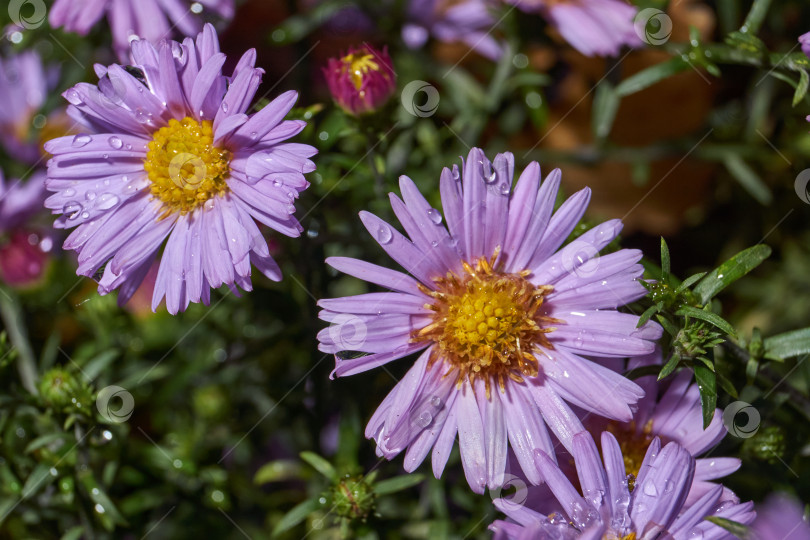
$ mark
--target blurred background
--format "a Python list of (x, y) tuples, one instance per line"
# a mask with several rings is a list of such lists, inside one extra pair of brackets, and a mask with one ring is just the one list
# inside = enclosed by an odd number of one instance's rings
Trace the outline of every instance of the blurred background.
[[(296, 207), (305, 232), (295, 240), (265, 231), (285, 276), (279, 284), (253, 273), (254, 291), (238, 297), (225, 288), (212, 294), (211, 306), (195, 305), (177, 316), (151, 311), (149, 289), (120, 309), (113, 294), (99, 297), (93, 279), (76, 277), (76, 255), (59, 250), (64, 237), (45, 210), (20, 223), (0, 223), (0, 310), (0, 538), (319, 538), (489, 538), (488, 525), (497, 516), (490, 499), (469, 492), (456, 451), (439, 481), (425, 464), (413, 475), (405, 475), (400, 460), (381, 461), (361, 432), (372, 413), (410, 362), (330, 382), (334, 358), (317, 352), (317, 299), (368, 292), (368, 285), (325, 267), (325, 256), (351, 256), (394, 267), (363, 229), (356, 213), (363, 208), (395, 223), (387, 198), (402, 173), (410, 176), (437, 209), (439, 172), (477, 145), (489, 154), (513, 151), (518, 170), (537, 160), (545, 173), (560, 166), (566, 195), (588, 185), (594, 193), (583, 229), (608, 217), (625, 220), (621, 246), (643, 249), (653, 267), (659, 263), (660, 236), (669, 244), (673, 273), (681, 278), (713, 268), (746, 247), (763, 244), (773, 249), (769, 259), (721, 293), (717, 308), (738, 332), (733, 345), (749, 353), (735, 357), (733, 346), (714, 351), (715, 366), (729, 386), (717, 391), (718, 408), (738, 399), (754, 404), (762, 420), (754, 437), (727, 437), (713, 454), (743, 457), (743, 468), (724, 482), (744, 500), (760, 501), (773, 488), (810, 500), (810, 439), (810, 366), (801, 347), (778, 360), (752, 354), (758, 339), (804, 328), (810, 318), (810, 198), (802, 171), (810, 167), (808, 63), (797, 38), (810, 28), (810, 7), (803, 1), (636, 1), (638, 9), (660, 9), (671, 22), (670, 32), (613, 58), (587, 57), (571, 47), (543, 17), (496, 2), (488, 29), (504, 53), (493, 61), (468, 44), (432, 33), (421, 47), (409, 48), (402, 34), (415, 24), (414, 10), (448, 10), (452, 3), (249, 0), (238, 2), (232, 21), (216, 19), (228, 74), (245, 49), (255, 48), (265, 75), (258, 95), (269, 99), (294, 88), (301, 96), (292, 115), (309, 123), (297, 140), (318, 147), (317, 169)], [(66, 132), (62, 92), (79, 81), (97, 82), (92, 64), (117, 62), (105, 21), (83, 37), (48, 26), (21, 27), (0, 9), (1, 53), (9, 86), (21, 84), (8, 59), (34, 50), (41, 58), (47, 91), (21, 108), (0, 103), (0, 166), (6, 178), (33, 181), (45, 166), (42, 142)], [(323, 71), (327, 61), (364, 42), (389, 51), (398, 89), (378, 111), (357, 118), (333, 104)]]

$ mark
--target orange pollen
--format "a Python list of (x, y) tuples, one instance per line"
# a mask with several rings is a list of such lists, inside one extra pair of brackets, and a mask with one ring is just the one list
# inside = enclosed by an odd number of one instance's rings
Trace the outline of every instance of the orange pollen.
[(489, 259), (481, 257), (474, 265), (464, 262), (462, 275), (451, 273), (434, 280), (435, 290), (419, 285), (422, 291), (432, 297), (432, 302), (424, 306), (434, 312), (432, 323), (413, 334), (413, 341), (431, 341), (437, 345), (432, 349), (429, 366), (441, 359), (457, 371), (457, 383), (459, 387), (467, 379), (472, 385), (477, 377), (485, 381), (487, 399), (491, 396), (491, 383), (496, 382), (503, 393), (507, 378), (522, 384), (524, 378), (537, 376), (539, 368), (534, 352), (541, 348), (554, 349), (546, 334), (556, 329), (549, 325), (562, 322), (544, 315), (540, 311), (544, 298), (553, 290), (550, 285), (536, 286), (527, 280), (528, 270), (517, 273), (504, 273), (493, 268), (500, 252), (497, 248), (495, 254)]

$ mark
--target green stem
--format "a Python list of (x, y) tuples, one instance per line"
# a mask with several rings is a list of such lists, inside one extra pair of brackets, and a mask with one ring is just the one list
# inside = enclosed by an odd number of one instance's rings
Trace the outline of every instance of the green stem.
[(12, 344), (16, 349), (18, 354), (17, 365), (22, 384), (31, 394), (38, 395), (36, 383), (38, 377), (34, 355), (29, 343), (26, 330), (23, 322), (23, 318), (18, 302), (7, 289), (0, 289), (0, 315), (7, 330)]

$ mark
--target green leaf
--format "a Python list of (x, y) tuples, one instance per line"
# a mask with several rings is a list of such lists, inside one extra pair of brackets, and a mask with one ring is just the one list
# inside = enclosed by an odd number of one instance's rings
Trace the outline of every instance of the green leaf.
[(662, 278), (670, 273), (671, 269), (670, 258), (670, 253), (667, 245), (665, 239), (661, 236), (661, 258)]
[(85, 531), (83, 526), (75, 526), (68, 530), (61, 536), (60, 540), (79, 540)]
[(680, 293), (687, 289), (702, 278), (708, 273), (706, 272), (700, 272), (689, 277), (684, 280), (681, 284), (676, 290), (675, 293)]
[(306, 462), (314, 468), (321, 474), (332, 481), (338, 481), (338, 475), (332, 464), (322, 457), (310, 451), (305, 451), (300, 453), (300, 457)]
[(667, 318), (660, 314), (655, 317), (662, 326), (671, 336), (675, 337), (679, 331), (677, 327), (671, 322)]
[(658, 375), (657, 380), (661, 380), (669, 375), (674, 372), (678, 365), (680, 360), (680, 358), (677, 354), (673, 354), (667, 362), (661, 369)]
[(723, 289), (758, 266), (771, 254), (771, 248), (762, 244), (748, 248), (737, 254), (704, 277), (693, 290), (700, 297), (701, 304), (705, 304)]
[(686, 316), (698, 319), (709, 323), (731, 336), (735, 336), (736, 333), (732, 325), (720, 316), (706, 309), (700, 309), (690, 306), (684, 306), (677, 310), (675, 314), (679, 316)]
[(765, 357), (773, 359), (784, 359), (798, 356), (810, 353), (810, 328), (805, 328), (780, 334), (764, 339)]
[(724, 159), (724, 163), (728, 171), (751, 196), (761, 204), (766, 205), (772, 203), (772, 194), (770, 190), (755, 171), (736, 153), (728, 153)]
[(721, 388), (733, 398), (738, 400), (738, 393), (732, 382), (727, 378), (721, 374), (717, 373), (717, 379), (719, 384)]
[(29, 498), (36, 494), (43, 487), (55, 480), (56, 476), (51, 474), (50, 471), (51, 467), (47, 464), (43, 463), (39, 463), (32, 471), (26, 480), (22, 490), (22, 495), (23, 499)]
[(729, 34), (725, 39), (726, 44), (751, 54), (761, 56), (765, 55), (768, 51), (766, 45), (757, 37), (751, 34), (735, 31)]
[(594, 135), (597, 139), (603, 139), (607, 137), (610, 132), (615, 119), (620, 102), (620, 97), (611, 83), (604, 81), (597, 86), (593, 103), (592, 122), (592, 127)]
[(676, 57), (662, 63), (654, 65), (644, 70), (629, 77), (623, 81), (616, 87), (615, 91), (618, 96), (624, 97), (640, 91), (684, 70), (689, 65), (679, 57)]
[(810, 76), (806, 70), (800, 70), (800, 79), (795, 91), (792, 104), (794, 108), (804, 99), (808, 91), (808, 87), (810, 87)]
[(650, 307), (641, 315), (637, 324), (637, 328), (639, 328), (643, 325), (657, 312), (661, 309), (661, 302), (655, 305)]
[(317, 498), (313, 498), (304, 501), (293, 508), (286, 514), (282, 518), (275, 526), (271, 534), (274, 537), (294, 527), (305, 520), (310, 514), (319, 509), (321, 505)]
[(634, 380), (644, 376), (656, 375), (660, 369), (658, 365), (647, 365), (638, 367), (625, 372), (625, 377), (629, 379)]
[(94, 380), (101, 372), (105, 371), (111, 362), (119, 355), (119, 351), (115, 349), (110, 349), (101, 353), (86, 363), (82, 369), (82, 374), (90, 380)]
[(374, 492), (379, 495), (385, 495), (397, 492), (408, 488), (418, 484), (424, 481), (424, 475), (416, 474), (409, 474), (383, 480), (374, 485)]
[[(110, 531), (114, 529), (116, 525), (127, 525), (126, 521), (107, 494), (103, 487), (99, 484), (93, 474), (89, 469), (78, 473), (78, 478), (87, 494), (94, 504), (95, 516), (101, 523), (104, 528)], [(102, 513), (97, 511), (96, 507), (104, 509)]]
[(771, 0), (754, 0), (752, 5), (740, 30), (743, 33), (753, 35), (758, 32), (768, 12), (768, 9), (771, 3)]
[(258, 470), (254, 476), (254, 483), (258, 485), (273, 482), (284, 481), (299, 478), (301, 474), (301, 467), (298, 462), (291, 460), (277, 460), (265, 464)]
[(703, 426), (705, 430), (710, 424), (715, 412), (717, 398), (716, 385), (716, 375), (712, 370), (701, 364), (694, 364), (694, 370), (700, 393), (701, 402), (703, 417)]
[(712, 516), (706, 516), (704, 519), (713, 523), (728, 531), (735, 536), (739, 538), (748, 538), (750, 529), (745, 525), (722, 517), (710, 515)]
[(39, 436), (28, 444), (25, 449), (25, 453), (29, 453), (48, 445), (60, 439), (64, 440), (68, 438), (68, 434), (61, 432), (57, 432)]

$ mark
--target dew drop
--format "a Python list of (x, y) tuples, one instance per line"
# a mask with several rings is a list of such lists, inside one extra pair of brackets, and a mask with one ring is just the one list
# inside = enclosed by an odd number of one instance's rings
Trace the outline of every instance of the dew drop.
[(380, 224), (377, 230), (376, 235), (377, 240), (382, 244), (387, 244), (391, 242), (393, 238), (393, 233), (390, 227), (384, 224)]
[(430, 399), (430, 404), (435, 407), (437, 408), (441, 406), (442, 405), (442, 401), (439, 397), (434, 395)]
[(255, 132), (251, 132), (249, 136), (251, 140), (255, 140), (258, 136), (258, 133), (254, 131)]
[(428, 411), (422, 411), (415, 420), (415, 422), (419, 427), (426, 428), (432, 423), (433, 419), (432, 414)]
[(441, 224), (442, 220), (441, 213), (437, 210), (433, 208), (428, 208), (427, 213), (428, 217), (433, 223), (437, 225)]
[(460, 173), (459, 169), (457, 165), (453, 165), (452, 172), (451, 172), (453, 180), (459, 181), (460, 179)]
[(643, 490), (645, 494), (651, 497), (655, 497), (658, 495), (658, 491), (653, 482), (652, 481), (648, 481), (644, 483), (644, 488)]
[(500, 185), (500, 193), (503, 195), (509, 195), (511, 186), (506, 182), (502, 182)]
[(94, 507), (95, 511), (100, 514), (104, 514), (106, 510), (105, 509), (102, 505), (97, 503)]
[(68, 188), (63, 191), (63, 195), (66, 197), (72, 197), (76, 193), (75, 189), (71, 188)]
[(85, 197), (87, 201), (91, 201), (95, 199), (96, 197), (96, 193), (93, 191), (87, 191), (85, 195)]
[(63, 213), (68, 216), (66, 217), (70, 220), (76, 219), (79, 216), (83, 209), (82, 205), (75, 201), (68, 201), (63, 207)]
[(85, 211), (81, 213), (81, 217), (82, 219), (86, 219), (89, 218), (90, 214), (86, 211)]
[(79, 134), (74, 137), (72, 142), (72, 146), (78, 148), (84, 147), (92, 141), (92, 136), (85, 134)]
[(227, 113), (229, 109), (228, 103), (223, 101), (221, 105), (221, 108), (224, 113)]
[(122, 148), (123, 144), (122, 140), (118, 137), (117, 136), (113, 136), (108, 139), (109, 146), (110, 145), (113, 149), (118, 149)]
[(100, 196), (97, 204), (97, 208), (104, 210), (109, 209), (113, 207), (118, 204), (119, 198), (115, 195), (111, 193), (105, 193)]
[(79, 105), (84, 104), (78, 92), (74, 89), (71, 89), (66, 92), (65, 97), (71, 104), (75, 105)]

